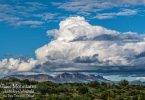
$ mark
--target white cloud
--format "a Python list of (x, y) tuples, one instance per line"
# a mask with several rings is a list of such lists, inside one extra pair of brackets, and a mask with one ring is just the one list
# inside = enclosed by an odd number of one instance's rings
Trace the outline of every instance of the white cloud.
[(136, 80), (143, 81), (144, 82), (145, 81), (145, 77), (137, 77)]
[[(29, 26), (31, 27), (42, 26), (42, 24), (47, 23), (49, 23), (45, 20), (49, 20), (52, 21), (49, 19), (53, 19), (56, 15), (55, 13), (51, 13), (49, 12), (50, 10), (48, 9), (48, 5), (42, 4), (44, 3), (34, 2), (25, 2), (19, 1), (13, 2), (13, 1), (8, 1), (10, 2), (6, 2), (0, 3), (0, 21), (5, 22), (11, 25), (16, 26)], [(16, 5), (11, 5), (12, 2)]]
[[(145, 0), (106, 0), (108, 1), (104, 0), (78, 0), (80, 1), (76, 0), (72, 0), (74, 1), (68, 1), (64, 3), (60, 3), (56, 5), (60, 7), (57, 8), (63, 9), (69, 11), (71, 11), (76, 12), (81, 14), (82, 12), (82, 14), (90, 12), (95, 12), (100, 10), (109, 9), (115, 7), (127, 7), (132, 6), (145, 5)], [(56, 4), (54, 3), (53, 3), (54, 5)]]
[(117, 13), (116, 15), (119, 16), (125, 16), (136, 15), (138, 12), (138, 10), (134, 9), (135, 10), (129, 9), (123, 9), (123, 10)]
[(15, 24), (19, 26), (21, 25), (24, 25), (37, 26), (41, 25), (45, 22), (39, 21), (31, 20), (28, 20), (24, 21), (19, 21)]
[(32, 58), (27, 60), (27, 61), (21, 59), (17, 59), (12, 58), (8, 59), (4, 59), (1, 61), (0, 62), (0, 73), (3, 74), (10, 73), (11, 72), (24, 71), (28, 71), (32, 69), (34, 67), (35, 67), (37, 61), (33, 59)]
[(100, 26), (93, 26), (88, 23), (88, 21), (87, 23), (83, 17), (71, 17), (66, 20), (62, 21), (61, 20), (60, 26), (59, 24), (60, 28), (59, 30), (54, 30), (48, 31), (48, 34), (50, 34), (54, 36), (57, 40), (67, 41), (71, 41), (82, 37), (85, 37), (89, 39), (93, 38), (102, 34), (106, 34), (110, 35), (108, 34), (114, 35), (120, 33), (112, 30), (109, 30)]
[[(143, 67), (145, 63), (141, 63), (145, 60), (145, 35), (143, 35), (131, 32), (127, 32), (123, 33), (112, 30), (110, 30), (100, 26), (94, 26), (90, 24), (82, 17), (77, 16), (79, 17), (70, 17), (60, 22), (59, 27), (59, 29), (56, 29), (47, 31), (48, 34), (54, 36), (54, 40), (47, 44), (39, 48), (35, 51), (37, 59), (35, 60), (31, 59), (23, 60), (10, 58), (12, 59), (5, 59), (1, 61), (0, 62), (0, 68), (2, 73), (5, 73), (19, 71), (39, 71), (44, 72), (51, 71), (55, 71), (67, 69), (86, 70), (94, 70), (98, 69), (105, 70), (121, 70), (122, 68), (126, 68), (126, 70), (132, 70), (139, 68), (143, 68)], [(112, 66), (117, 66), (115, 67), (110, 67)]]
[(96, 14), (98, 15), (93, 18), (104, 19), (108, 19), (120, 16), (128, 16), (137, 15), (139, 11), (135, 9), (134, 10), (130, 9), (124, 9), (118, 12), (104, 13)]
[(43, 61), (43, 63), (47, 62), (48, 61), (58, 61), (65, 61), (69, 63), (83, 63), (85, 67), (86, 66), (92, 66), (90, 65), (97, 66), (133, 66), (138, 64), (134, 62), (138, 62), (135, 56), (145, 51), (145, 41), (143, 40), (144, 36), (145, 35), (141, 35), (131, 32), (121, 33), (116, 31), (107, 29), (100, 26), (93, 26), (88, 23), (83, 17), (70, 17), (60, 23), (60, 28), (58, 29), (50, 30), (46, 33), (53, 35), (55, 39), (50, 43), (36, 50), (36, 55), (38, 59)]
[[(130, 7), (131, 6), (145, 5), (145, 1), (143, 0), (130, 0), (132, 1), (126, 0), (106, 0), (108, 1), (100, 0), (73, 0), (72, 2), (72, 0), (64, 2), (55, 2), (46, 4), (38, 2), (19, 1), (12, 2), (14, 1), (9, 0), (8, 2), (4, 1), (1, 3), (0, 4), (0, 21), (2, 21), (14, 26), (21, 25), (34, 26), (32, 23), (28, 22), (28, 21), (32, 20), (36, 20), (35, 25), (36, 26), (42, 26), (42, 22), (46, 24), (50, 22), (58, 21), (58, 20), (63, 18), (61, 17), (65, 17), (68, 16), (67, 11), (73, 15), (75, 14), (80, 15), (86, 16), (90, 19), (91, 18), (98, 17), (96, 18), (103, 19), (112, 18), (116, 16), (129, 16), (138, 14), (138, 11), (136, 10), (131, 10)], [(118, 8), (116, 9), (122, 8), (126, 9), (121, 11), (120, 12), (108, 13), (100, 13), (100, 11), (112, 9), (114, 7)], [(51, 11), (50, 7), (51, 8), (55, 8), (55, 10)], [(94, 16), (94, 13), (97, 13), (97, 16)], [(66, 10), (62, 12), (62, 9), (64, 10)], [(15, 4), (16, 5), (11, 5), (11, 4)], [(64, 12), (67, 14), (62, 13)], [(141, 7), (136, 7), (139, 8)]]
[(41, 18), (41, 19), (46, 21), (50, 19), (52, 19), (58, 14), (54, 13), (56, 14), (50, 13), (42, 13), (40, 14), (35, 14), (32, 16), (36, 17)]

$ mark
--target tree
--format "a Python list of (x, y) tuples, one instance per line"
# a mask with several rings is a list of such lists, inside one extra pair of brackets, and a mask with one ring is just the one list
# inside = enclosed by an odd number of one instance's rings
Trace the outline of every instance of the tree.
[(111, 98), (108, 94), (107, 100), (112, 100), (112, 96)]
[(127, 80), (123, 80), (119, 82), (119, 85), (122, 86), (128, 86), (129, 82)]
[(139, 95), (137, 100), (141, 100), (141, 99), (140, 95)]
[(96, 87), (100, 85), (101, 84), (97, 81), (93, 81), (88, 84), (90, 87)]
[(51, 92), (51, 88), (48, 88), (47, 84), (43, 83), (39, 84), (38, 83), (36, 91), (38, 91), (44, 95), (45, 94), (49, 92), (50, 90)]
[(88, 88), (84, 86), (80, 86), (82, 87), (78, 87), (77, 90), (80, 94), (84, 94), (88, 93)]
[(0, 100), (4, 100), (4, 96), (3, 93), (0, 93)]
[(23, 82), (21, 83), (25, 84), (30, 85), (30, 80), (26, 79), (25, 79), (21, 81)]

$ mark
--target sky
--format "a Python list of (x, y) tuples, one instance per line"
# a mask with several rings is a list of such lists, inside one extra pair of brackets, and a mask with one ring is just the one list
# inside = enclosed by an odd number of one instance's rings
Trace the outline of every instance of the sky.
[(144, 71), (145, 69), (143, 61), (145, 60), (145, 40), (145, 0), (78, 0), (24, 0), (0, 0), (0, 59), (1, 59), (0, 63), (1, 73), (6, 73), (20, 71), (45, 71), (74, 70), (96, 70), (104, 72), (119, 71)]
[[(99, 5), (99, 3), (94, 0), (89, 1), (87, 0), (76, 1), (78, 0), (60, 0), (62, 1), (56, 0), (28, 0), (30, 1), (24, 0), (0, 0), (0, 33), (1, 31), (0, 38), (0, 44), (1, 48), (0, 53), (0, 58), (4, 58), (5, 55), (9, 54), (15, 56), (30, 56), (35, 57), (34, 51), (41, 46), (51, 40), (50, 39), (49, 36), (46, 36), (46, 32), (47, 30), (57, 28), (59, 22), (67, 17), (72, 16), (82, 16), (86, 18), (91, 24), (96, 25), (100, 25), (105, 27), (111, 29), (123, 32), (131, 31), (143, 34), (145, 31), (144, 25), (145, 21), (144, 14), (145, 16), (145, 8), (143, 3), (138, 4), (134, 4), (139, 0), (132, 0), (133, 4), (126, 6), (125, 7), (123, 3), (121, 0), (119, 1), (123, 4), (109, 4), (105, 6), (105, 2), (103, 0), (99, 0), (100, 2), (104, 2)], [(129, 3), (128, 0), (123, 0), (126, 1), (126, 5)], [(109, 0), (109, 1), (113, 3), (113, 0)], [(95, 2), (94, 5), (93, 6), (93, 2)], [(144, 0), (141, 1), (144, 2)]]

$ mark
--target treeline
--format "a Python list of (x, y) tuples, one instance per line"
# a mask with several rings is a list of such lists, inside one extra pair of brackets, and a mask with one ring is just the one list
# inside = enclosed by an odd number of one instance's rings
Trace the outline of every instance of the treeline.
[(119, 84), (111, 84), (103, 82), (99, 82), (95, 81), (88, 83), (64, 83), (64, 84), (49, 82), (50, 81), (45, 82), (41, 82), (26, 80), (21, 80), (14, 78), (10, 78), (12, 79), (4, 80), (0, 80), (0, 84), (4, 83), (5, 84), (10, 84), (14, 82), (18, 82), (22, 84), (32, 85), (36, 85), (35, 94), (34, 98), (27, 98), (29, 97), (21, 98), (6, 98), (2, 96), (2, 90), (0, 90), (1, 91), (0, 96), (0, 100), (145, 100), (145, 86), (143, 85), (130, 85), (128, 81), (124, 80), (120, 81)]

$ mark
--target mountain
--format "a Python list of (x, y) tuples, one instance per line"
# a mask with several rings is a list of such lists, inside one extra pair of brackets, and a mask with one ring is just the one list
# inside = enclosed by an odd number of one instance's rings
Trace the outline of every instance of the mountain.
[(103, 76), (97, 75), (97, 76), (92, 74), (88, 74), (76, 73), (64, 73), (57, 75), (55, 78), (55, 82), (67, 83), (80, 82), (87, 82), (94, 81), (98, 81), (103, 82), (101, 81), (108, 82), (110, 81), (108, 80), (103, 78)]
[(15, 74), (13, 75), (8, 75), (3, 77), (2, 79), (6, 79), (15, 78), (22, 79), (20, 80), (26, 79), (40, 81), (52, 81), (55, 79), (51, 76), (46, 74), (39, 74), (29, 75), (19, 74)]
[(135, 81), (131, 81), (130, 84), (135, 85), (145, 85), (145, 82), (138, 80), (133, 80)]
[(104, 78), (103, 77), (103, 76), (91, 74), (86, 74), (75, 72), (69, 73), (71, 72), (65, 72), (60, 74), (59, 74), (55, 76), (53, 76), (46, 74), (40, 74), (28, 75), (20, 74), (8, 75), (2, 78), (3, 79), (15, 78), (22, 79), (26, 79), (40, 81), (50, 81), (58, 83), (75, 83), (73, 82), (81, 83), (93, 81), (106, 82), (112, 82), (108, 80)]

